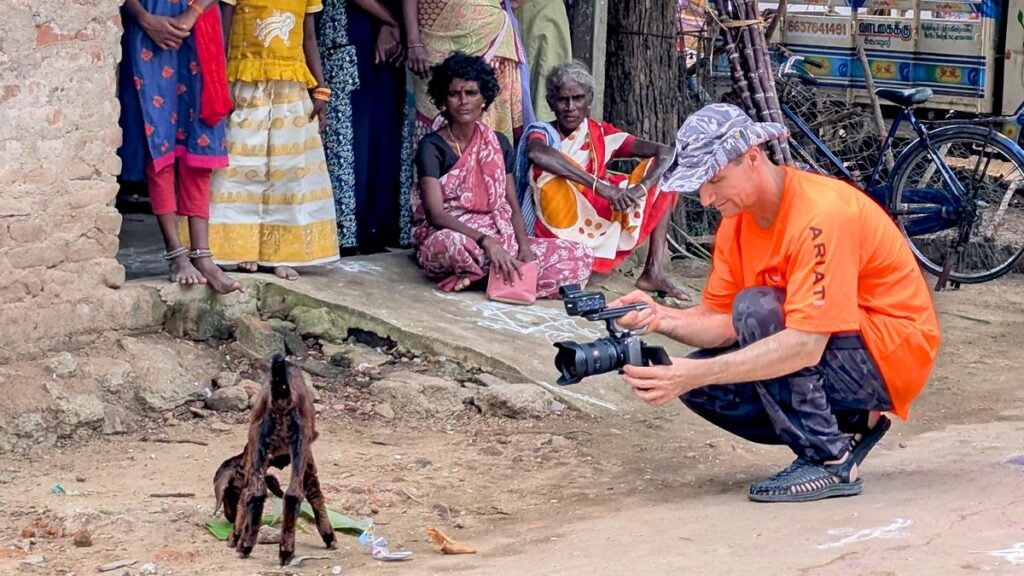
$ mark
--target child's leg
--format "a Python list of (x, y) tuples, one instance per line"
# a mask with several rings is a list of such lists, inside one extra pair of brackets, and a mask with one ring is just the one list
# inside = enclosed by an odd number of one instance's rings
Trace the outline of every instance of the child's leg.
[(171, 164), (158, 171), (150, 159), (146, 164), (146, 177), (153, 213), (157, 218), (165, 245), (164, 259), (168, 260), (170, 270), (169, 281), (189, 285), (206, 283), (206, 279), (189, 261), (187, 249), (183, 247), (178, 233), (175, 194), (175, 165)]
[(229, 277), (214, 263), (209, 248), (209, 220), (210, 186), (212, 175), (211, 169), (192, 167), (181, 161), (179, 165), (180, 198), (179, 202), (178, 215), (187, 217), (192, 250), (190, 254), (195, 266), (209, 284), (216, 292), (223, 294), (243, 289), (241, 285)]

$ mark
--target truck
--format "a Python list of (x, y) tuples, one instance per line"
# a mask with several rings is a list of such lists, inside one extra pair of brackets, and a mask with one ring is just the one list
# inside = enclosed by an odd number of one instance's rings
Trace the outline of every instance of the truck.
[(787, 11), (773, 39), (793, 52), (814, 60), (822, 66), (811, 69), (821, 90), (826, 90), (853, 103), (869, 103), (864, 71), (857, 53), (858, 44), (863, 47), (876, 88), (930, 88), (935, 96), (922, 106), (925, 117), (941, 117), (950, 111), (962, 115), (1007, 116), (1001, 131), (1016, 140), (1020, 137), (1024, 105), (1024, 0), (789, 0)]

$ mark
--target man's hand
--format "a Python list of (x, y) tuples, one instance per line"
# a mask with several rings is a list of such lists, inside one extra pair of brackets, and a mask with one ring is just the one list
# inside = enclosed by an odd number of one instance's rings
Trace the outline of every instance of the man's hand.
[(643, 331), (649, 333), (657, 332), (661, 324), (661, 312), (651, 296), (640, 290), (636, 290), (612, 302), (607, 306), (610, 308), (642, 303), (647, 304), (648, 308), (643, 310), (631, 312), (616, 320), (616, 324), (622, 329), (632, 331)]
[(671, 358), (672, 364), (667, 366), (656, 366), (644, 367), (628, 365), (624, 367), (624, 381), (630, 385), (637, 396), (651, 406), (661, 406), (678, 399), (682, 395), (694, 389), (699, 388), (705, 385), (701, 371), (701, 360), (696, 360), (685, 358)]

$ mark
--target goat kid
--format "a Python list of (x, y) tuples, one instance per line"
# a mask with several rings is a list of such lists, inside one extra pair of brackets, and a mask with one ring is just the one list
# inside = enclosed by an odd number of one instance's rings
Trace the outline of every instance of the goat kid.
[[(330, 523), (311, 448), (318, 435), (315, 429), (315, 409), (300, 370), (290, 364), (279, 354), (272, 359), (270, 379), (257, 394), (251, 414), (247, 442), (242, 453), (224, 461), (215, 474), (214, 487), (217, 504), (214, 513), (223, 505), (225, 518), (234, 525), (227, 542), (229, 547), (236, 548), (241, 559), (248, 557), (256, 544), (268, 490), (283, 500), (282, 537), (279, 550), (281, 566), (285, 565), (294, 558), (296, 521), (303, 499), (308, 500), (313, 510), (318, 531), (326, 546), (331, 549), (336, 548), (336, 538)], [(291, 465), (291, 474), (288, 489), (283, 492), (277, 478), (267, 472), (270, 467), (282, 469)]]

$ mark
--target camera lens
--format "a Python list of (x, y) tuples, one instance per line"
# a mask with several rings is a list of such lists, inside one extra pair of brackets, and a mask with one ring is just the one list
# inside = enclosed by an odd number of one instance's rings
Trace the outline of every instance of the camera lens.
[(628, 352), (623, 344), (612, 338), (602, 338), (590, 343), (562, 342), (554, 344), (558, 350), (555, 359), (555, 365), (561, 375), (556, 384), (561, 385), (574, 384), (587, 377), (600, 374), (621, 368), (625, 364)]

